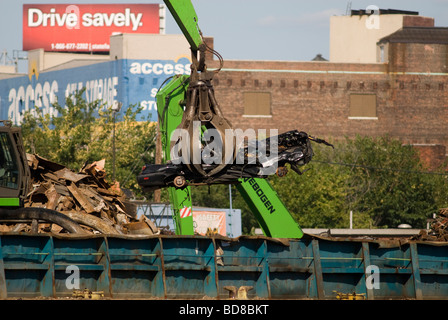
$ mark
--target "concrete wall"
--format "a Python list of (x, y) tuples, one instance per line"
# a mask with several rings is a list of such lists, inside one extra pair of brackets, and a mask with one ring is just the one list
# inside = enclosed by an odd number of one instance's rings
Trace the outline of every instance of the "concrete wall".
[(110, 57), (112, 59), (143, 59), (166, 60), (172, 60), (176, 61), (181, 57), (186, 57), (190, 59), (191, 55), (190, 47), (187, 41), (183, 35), (169, 35), (147, 34), (121, 34), (117, 35), (111, 36), (110, 41), (111, 48)]
[(413, 16), (398, 14), (384, 14), (370, 16), (364, 15), (342, 16), (334, 16), (330, 18), (330, 62), (337, 62), (362, 63), (372, 63), (381, 62), (377, 54), (377, 42), (382, 38), (400, 29), (404, 26), (434, 26), (434, 19), (420, 16)]
[(11, 74), (16, 72), (15, 70), (15, 66), (13, 65), (0, 65), (0, 73), (11, 73)]
[(28, 68), (30, 73), (33, 68), (40, 72), (60, 65), (74, 60), (103, 60), (108, 61), (109, 57), (108, 55), (69, 53), (50, 52), (46, 52), (42, 49), (37, 49), (28, 51)]

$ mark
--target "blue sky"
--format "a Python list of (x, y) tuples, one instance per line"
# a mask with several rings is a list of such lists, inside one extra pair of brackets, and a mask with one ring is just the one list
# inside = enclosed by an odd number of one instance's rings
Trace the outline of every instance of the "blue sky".
[[(424, 16), (434, 17), (437, 26), (448, 26), (448, 0), (391, 0), (387, 1), (383, 0), (316, 0), (312, 1), (282, 0), (192, 0), (198, 16), (200, 28), (206, 36), (212, 36), (215, 40), (215, 48), (225, 59), (234, 60), (288, 60), (309, 61), (319, 53), (328, 58), (329, 54), (329, 18), (333, 15), (344, 15), (350, 1), (352, 9), (364, 9), (369, 5), (374, 5), (386, 9), (399, 9), (417, 11)], [(59, 0), (0, 0), (0, 50), (7, 50), (12, 57), (12, 50), (22, 50), (22, 5), (36, 3), (134, 3), (163, 3), (162, 0), (145, 1), (137, 0), (124, 1), (106, 0), (71, 1)], [(179, 29), (167, 10), (167, 33), (180, 33)]]

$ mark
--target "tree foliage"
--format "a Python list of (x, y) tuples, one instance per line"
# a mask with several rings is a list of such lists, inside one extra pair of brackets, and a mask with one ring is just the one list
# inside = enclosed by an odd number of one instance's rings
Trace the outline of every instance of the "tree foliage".
[(396, 227), (400, 224), (405, 223), (415, 227), (425, 227), (426, 221), (437, 210), (438, 204), (435, 195), (434, 175), (427, 174), (427, 169), (421, 163), (417, 149), (388, 137), (371, 138), (358, 136), (355, 140), (348, 140), (344, 147), (341, 159), (345, 164), (352, 164), (348, 169), (350, 173), (350, 178), (346, 183), (352, 190), (347, 199), (348, 206), (356, 212), (367, 213), (372, 220), (374, 226)]
[[(349, 228), (349, 213), (353, 211), (353, 228), (395, 227), (405, 222), (416, 228), (426, 227), (426, 221), (440, 208), (448, 207), (448, 176), (446, 168), (430, 172), (423, 166), (415, 149), (389, 137), (357, 137), (335, 142), (335, 149), (320, 145), (313, 144), (315, 154), (312, 161), (304, 167), (304, 172), (301, 176), (291, 170), (285, 177), (270, 176), (268, 180), (295, 219), (304, 228)], [(106, 170), (110, 180), (113, 172), (113, 156), (115, 148), (115, 167), (116, 179), (122, 187), (131, 189), (136, 195), (150, 197), (142, 194), (136, 182), (136, 177), (144, 163), (155, 163), (155, 124), (148, 121), (136, 121), (140, 111), (138, 107), (132, 106), (119, 116), (119, 121), (114, 121), (115, 113), (98, 102), (88, 103), (83, 99), (81, 91), (66, 101), (66, 106), (54, 105), (59, 115), (43, 115), (38, 108), (25, 114), (22, 127), (27, 152), (35, 153), (75, 170), (79, 169), (86, 163), (106, 158)], [(230, 208), (229, 185), (192, 186), (192, 199), (195, 206)], [(235, 186), (231, 186), (233, 208), (242, 210), (243, 233), (247, 233), (259, 225)], [(162, 201), (169, 201), (168, 193), (165, 188), (162, 192)]]
[(37, 108), (24, 114), (22, 125), (22, 129), (26, 151), (30, 153), (36, 153), (43, 157), (77, 171), (86, 163), (105, 159), (105, 167), (110, 183), (113, 179), (114, 165), (114, 153), (115, 155), (115, 180), (119, 182), (121, 187), (129, 189), (138, 195), (142, 193), (136, 182), (136, 177), (144, 163), (154, 162), (155, 148), (155, 125), (149, 121), (136, 121), (142, 108), (135, 106), (131, 106), (123, 113), (114, 113), (111, 109), (97, 101), (88, 104), (83, 97), (83, 89), (67, 99), (65, 108), (56, 102), (53, 107), (57, 114), (43, 114), (41, 110)]
[[(415, 228), (425, 228), (427, 220), (440, 208), (448, 206), (448, 174), (443, 169), (429, 172), (421, 163), (417, 150), (389, 137), (375, 138), (358, 136), (352, 139), (347, 139), (335, 143), (335, 149), (320, 145), (313, 144), (315, 154), (312, 161), (304, 167), (303, 175), (299, 175), (291, 170), (285, 177), (270, 176), (268, 180), (295, 219), (302, 228), (348, 228), (350, 224), (350, 210), (353, 214), (353, 228), (375, 228), (396, 227), (401, 224), (409, 224)], [(228, 186), (212, 186), (208, 188), (194, 189), (193, 200), (196, 205), (223, 207), (229, 207)], [(258, 224), (243, 199), (233, 186), (233, 208), (242, 208), (243, 232), (247, 233)]]

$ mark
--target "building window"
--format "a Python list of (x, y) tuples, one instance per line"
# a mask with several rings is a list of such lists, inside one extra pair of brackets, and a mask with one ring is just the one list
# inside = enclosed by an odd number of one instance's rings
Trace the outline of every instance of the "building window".
[(380, 45), (380, 62), (383, 63), (385, 62), (385, 47), (384, 45)]
[(271, 117), (271, 93), (267, 92), (243, 92), (244, 112), (244, 117)]
[(377, 120), (377, 98), (376, 94), (350, 94), (350, 112), (349, 119), (358, 119)]
[(0, 188), (5, 188), (18, 189), (19, 174), (19, 170), (17, 166), (17, 161), (15, 156), (14, 147), (12, 141), (11, 141), (7, 132), (0, 132), (0, 167), (2, 170), (2, 174), (0, 177)]

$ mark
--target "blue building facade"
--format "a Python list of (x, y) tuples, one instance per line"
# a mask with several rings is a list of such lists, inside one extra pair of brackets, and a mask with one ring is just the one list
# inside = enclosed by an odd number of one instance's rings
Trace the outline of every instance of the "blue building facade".
[(143, 109), (139, 118), (157, 122), (157, 112), (155, 100), (155, 96), (159, 88), (167, 78), (177, 74), (190, 74), (190, 67), (191, 63), (188, 58), (182, 57), (176, 60), (153, 60), (129, 59), (94, 61), (85, 60), (68, 62), (62, 66), (49, 69), (40, 73), (26, 74), (0, 80), (0, 119), (10, 119), (15, 124), (20, 124), (25, 111), (29, 110), (34, 111), (36, 106), (41, 109), (44, 114), (56, 115), (57, 111), (52, 105), (57, 102), (62, 106), (66, 105), (66, 98), (85, 87), (83, 98), (89, 103), (98, 100), (107, 107), (119, 102), (123, 105), (123, 112), (130, 106), (140, 105)]

